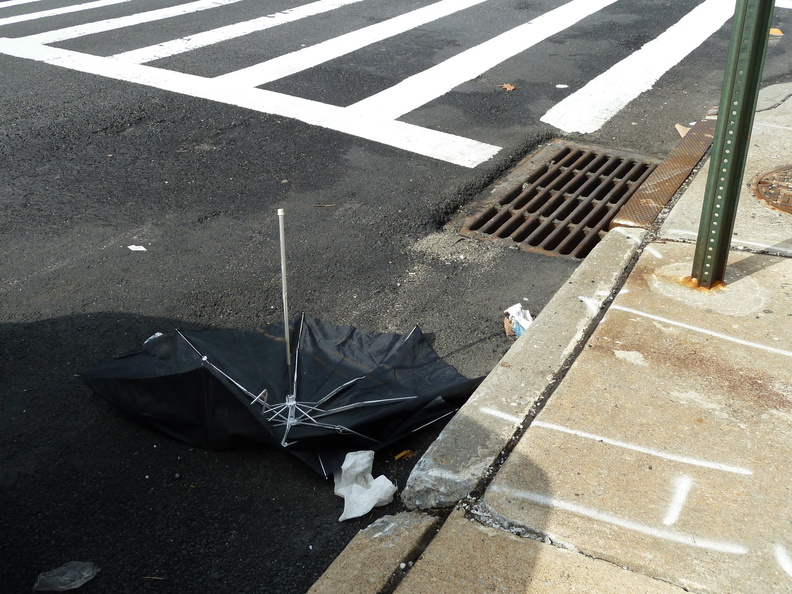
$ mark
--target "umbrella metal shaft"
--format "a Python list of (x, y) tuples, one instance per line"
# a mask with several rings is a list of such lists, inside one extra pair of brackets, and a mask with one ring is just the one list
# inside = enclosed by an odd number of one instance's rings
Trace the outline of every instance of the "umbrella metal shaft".
[(288, 291), (287, 286), (286, 256), (285, 243), (285, 226), (284, 222), (285, 214), (284, 209), (278, 209), (280, 244), (280, 250), (282, 285), (282, 294), (284, 325), (284, 333), (286, 349), (286, 357), (288, 376), (291, 381), (292, 373), (292, 367), (290, 346), (289, 323)]

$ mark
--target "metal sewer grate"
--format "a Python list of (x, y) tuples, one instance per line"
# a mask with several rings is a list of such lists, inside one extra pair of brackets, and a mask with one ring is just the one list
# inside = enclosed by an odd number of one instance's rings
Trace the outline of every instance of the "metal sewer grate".
[(504, 196), (467, 221), (460, 233), (487, 240), (497, 238), (511, 240), (524, 250), (558, 256), (568, 256), (581, 259), (587, 255), (606, 233), (612, 219), (657, 166), (657, 162), (635, 155), (620, 155), (593, 148), (564, 144), (520, 185), (506, 192)]

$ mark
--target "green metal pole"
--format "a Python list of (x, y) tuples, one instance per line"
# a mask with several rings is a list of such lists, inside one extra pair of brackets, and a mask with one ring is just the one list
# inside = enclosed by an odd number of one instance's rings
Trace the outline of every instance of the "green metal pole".
[(775, 0), (737, 0), (729, 51), (720, 101), (719, 111), (693, 264), (692, 279), (701, 287), (712, 288), (723, 283), (756, 106)]

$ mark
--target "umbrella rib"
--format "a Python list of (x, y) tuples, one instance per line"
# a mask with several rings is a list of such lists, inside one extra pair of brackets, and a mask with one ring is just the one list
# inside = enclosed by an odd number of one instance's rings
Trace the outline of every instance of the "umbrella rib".
[[(295, 349), (294, 365), (291, 389), (291, 394), (297, 395), (297, 382), (300, 357), (300, 353), (305, 319), (305, 315), (304, 311), (301, 315), (297, 342)], [(288, 332), (288, 327), (286, 327), (284, 332)]]
[(212, 368), (229, 380), (251, 398), (253, 399), (251, 403), (261, 402), (266, 408), (267, 390), (265, 389), (257, 395), (251, 392), (221, 369), (208, 360), (207, 356), (202, 354), (186, 337), (182, 334), (180, 330), (175, 330), (178, 334), (196, 353), (201, 359), (202, 363)]
[(387, 399), (364, 401), (350, 404), (327, 410), (320, 414), (316, 415), (317, 418), (340, 412), (368, 406), (375, 406), (416, 399), (418, 396), (410, 396), (406, 397), (403, 397)]
[[(369, 440), (374, 442), (379, 441), (375, 438), (370, 437), (341, 425), (336, 424), (315, 422), (310, 425), (325, 429), (330, 429), (334, 430), (339, 433), (350, 433)], [(290, 445), (296, 442), (291, 442), (283, 445)], [(285, 437), (283, 441), (285, 442)]]
[(361, 376), (348, 381), (333, 390), (325, 396), (319, 400), (316, 404), (318, 406), (335, 396), (343, 390), (358, 381), (365, 379), (363, 376)]
[(412, 430), (411, 433), (414, 433), (440, 420), (448, 416), (455, 414), (458, 410), (453, 410), (446, 413)]

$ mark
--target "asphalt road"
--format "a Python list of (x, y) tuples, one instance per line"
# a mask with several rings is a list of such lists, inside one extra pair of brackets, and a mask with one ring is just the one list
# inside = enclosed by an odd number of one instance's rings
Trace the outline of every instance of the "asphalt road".
[[(662, 157), (679, 141), (673, 125), (692, 122), (717, 103), (730, 28), (719, 23), (657, 80), (595, 129), (580, 133), (541, 120), (554, 107), (656, 38), (703, 2), (608, 1), (586, 18), (573, 11), (543, 22), (541, 31), (559, 31), (520, 50), (522, 32), (499, 47), (484, 44), (564, 5), (557, 0), (489, 0), (394, 33), (351, 50), (349, 34), (430, 5), (427, 1), (360, 0), (316, 14), (181, 53), (135, 62), (125, 53), (205, 31), (265, 17), (275, 21), (308, 3), (282, 1), (226, 3), (211, 9), (124, 27), (90, 25), (185, 3), (142, 0), (24, 19), (75, 1), (0, 2), (0, 80), (0, 457), (0, 545), (4, 590), (28, 591), (38, 573), (72, 560), (94, 560), (103, 570), (84, 592), (304, 592), (361, 527), (400, 508), (398, 501), (359, 520), (338, 523), (342, 505), (328, 482), (280, 452), (251, 446), (217, 453), (197, 450), (130, 422), (83, 386), (75, 374), (132, 348), (154, 332), (182, 328), (247, 328), (282, 319), (276, 210), (286, 209), (291, 307), (332, 323), (402, 333), (418, 323), (444, 358), (470, 377), (487, 374), (511, 344), (502, 331), (502, 309), (521, 301), (536, 315), (576, 267), (577, 261), (527, 253), (458, 236), (458, 221), (501, 173), (550, 137), (561, 136)], [(402, 449), (423, 451), (439, 427), (383, 452), (375, 466), (402, 487), (415, 459), (393, 460)], [(771, 40), (764, 83), (790, 81), (790, 36)], [(213, 79), (264, 62), (285, 65), (285, 73), (243, 80)], [(469, 55), (460, 81), (443, 66), (457, 54), (483, 45), (483, 67)], [(344, 54), (326, 44), (311, 57), (298, 51), (341, 37)], [(788, 32), (792, 10), (778, 8), (774, 25)], [(592, 100), (572, 104), (572, 113), (593, 113)], [(387, 92), (407, 79), (416, 83), (403, 92)]]

